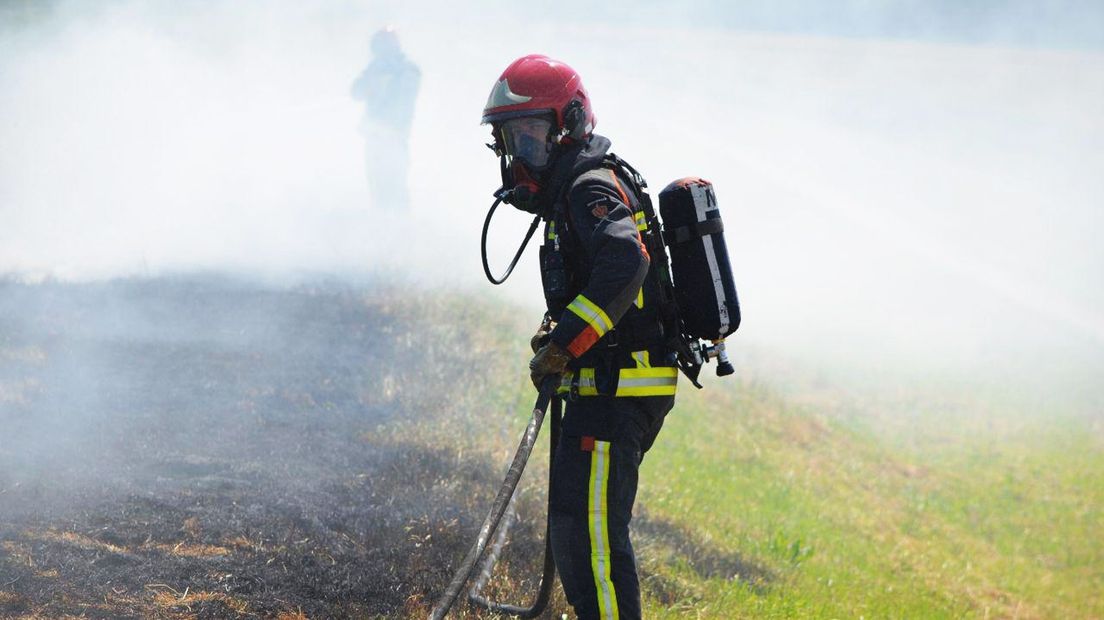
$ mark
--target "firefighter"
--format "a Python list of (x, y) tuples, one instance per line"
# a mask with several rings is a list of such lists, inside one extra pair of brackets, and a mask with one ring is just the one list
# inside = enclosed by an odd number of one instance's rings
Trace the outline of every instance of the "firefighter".
[(545, 224), (540, 260), (547, 314), (531, 344), (535, 353), (530, 363), (531, 378), (538, 387), (548, 375), (559, 375), (559, 395), (566, 400), (561, 440), (556, 449), (550, 492), (550, 532), (554, 558), (567, 599), (580, 619), (641, 618), (639, 583), (629, 531), (641, 460), (655, 440), (675, 398), (677, 369), (659, 310), (660, 281), (641, 235), (648, 230), (641, 204), (641, 183), (634, 171), (609, 152), (611, 141), (594, 133), (595, 113), (579, 74), (566, 64), (541, 55), (527, 55), (510, 64), (495, 84), (483, 112), (482, 122), (491, 126), (503, 180), (499, 196), (517, 208), (543, 216)]
[(365, 141), (365, 158), (367, 178), (373, 206), (380, 212), (406, 210), (408, 201), (407, 170), (409, 155), (409, 137), (420, 80), (420, 70), (402, 51), (395, 28), (390, 26), (376, 32), (371, 39), (372, 60), (356, 79), (351, 88), (352, 97), (365, 105), (360, 129)]

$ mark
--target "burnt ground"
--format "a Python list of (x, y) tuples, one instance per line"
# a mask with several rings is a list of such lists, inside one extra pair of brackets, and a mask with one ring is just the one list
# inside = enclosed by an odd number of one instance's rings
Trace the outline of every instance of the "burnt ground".
[[(505, 469), (523, 422), (507, 410), (518, 389), (514, 340), (522, 323), (461, 296), (435, 296), (382, 286), (326, 284), (274, 289), (214, 275), (82, 284), (0, 282), (0, 618), (424, 617), (471, 542)], [(531, 476), (507, 557), (488, 592), (520, 603), (536, 585), (542, 514), (539, 477)], [(639, 519), (642, 544), (670, 562), (688, 564), (701, 575), (766, 582), (770, 576), (737, 558), (717, 554), (676, 525)], [(673, 605), (682, 596), (676, 584), (644, 571), (645, 592)], [(567, 609), (558, 595), (547, 617)]]

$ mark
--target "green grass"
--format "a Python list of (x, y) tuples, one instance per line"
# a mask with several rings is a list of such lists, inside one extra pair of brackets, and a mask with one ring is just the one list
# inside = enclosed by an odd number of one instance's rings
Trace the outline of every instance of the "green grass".
[[(902, 368), (894, 378), (851, 380), (771, 359), (770, 351), (758, 351), (729, 379), (708, 378), (704, 391), (682, 381), (676, 407), (643, 465), (634, 533), (647, 618), (866, 618), (1104, 618), (1104, 416), (1099, 388), (1061, 392), (980, 376), (908, 376)], [(443, 312), (441, 325), (456, 317), (494, 319), (481, 346), (500, 352), (495, 367), (476, 372), (489, 377), (459, 409), (470, 411), (425, 436), (464, 453), (478, 453), (506, 467), (535, 396), (524, 372), (530, 326), (512, 313), (489, 312), (478, 301), (465, 299)], [(522, 483), (530, 520), (543, 517), (547, 447), (540, 441)], [(555, 596), (552, 616), (568, 611), (561, 596)], [(486, 425), (500, 413), (502, 424)]]
[(643, 568), (677, 585), (678, 598), (647, 596), (646, 616), (654, 618), (1104, 618), (1104, 444), (1099, 427), (1085, 417), (1060, 417), (1061, 412), (1004, 410), (992, 401), (959, 397), (954, 417), (928, 411), (926, 403), (942, 403), (942, 392), (909, 394), (896, 412), (892, 398), (868, 412), (869, 398), (777, 393), (757, 382), (723, 383), (713, 379), (705, 390), (682, 389), (676, 409), (644, 463), (638, 506), (649, 516), (680, 524), (719, 551), (765, 570), (765, 578), (704, 576), (692, 563), (659, 559), (660, 550), (638, 545)]

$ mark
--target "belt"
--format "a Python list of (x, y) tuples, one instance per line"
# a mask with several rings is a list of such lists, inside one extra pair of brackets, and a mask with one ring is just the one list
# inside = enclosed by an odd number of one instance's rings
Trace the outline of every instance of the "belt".
[(606, 333), (598, 344), (608, 348), (619, 348), (632, 351), (651, 348), (664, 344), (664, 329), (657, 317), (650, 316), (630, 320), (624, 319)]
[(672, 396), (676, 394), (678, 369), (674, 367), (660, 367), (632, 368), (612, 369), (617, 372), (609, 378), (595, 368), (582, 368), (574, 371), (568, 370), (563, 373), (557, 393), (583, 397), (588, 396), (638, 397), (655, 396)]

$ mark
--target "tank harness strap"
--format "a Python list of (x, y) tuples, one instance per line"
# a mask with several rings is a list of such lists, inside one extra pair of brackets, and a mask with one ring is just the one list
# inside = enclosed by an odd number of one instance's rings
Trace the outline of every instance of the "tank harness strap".
[(682, 324), (671, 277), (668, 257), (660, 223), (650, 197), (646, 190), (647, 184), (643, 177), (636, 169), (619, 157), (611, 153), (604, 158), (603, 165), (610, 166), (619, 170), (635, 185), (634, 190), (640, 201), (640, 206), (645, 218), (646, 227), (640, 231), (646, 247), (653, 261), (653, 268), (658, 275), (660, 283), (658, 307), (662, 322), (666, 330), (667, 346), (677, 352), (678, 365), (696, 387), (701, 387), (697, 380), (701, 365), (695, 362), (688, 340), (681, 332)]
[(724, 229), (723, 222), (719, 217), (715, 219), (709, 219), (704, 222), (698, 222), (671, 230), (664, 230), (664, 240), (668, 246), (682, 243), (711, 234), (723, 233)]

